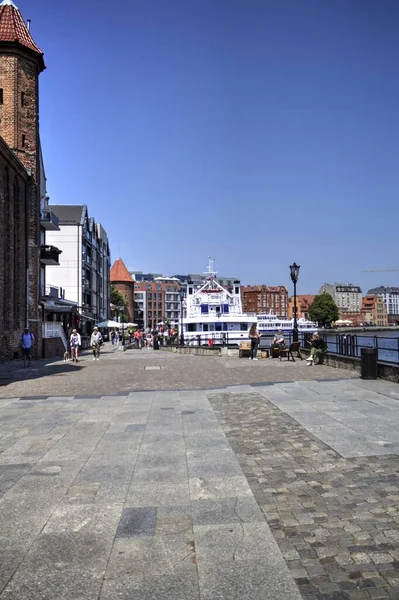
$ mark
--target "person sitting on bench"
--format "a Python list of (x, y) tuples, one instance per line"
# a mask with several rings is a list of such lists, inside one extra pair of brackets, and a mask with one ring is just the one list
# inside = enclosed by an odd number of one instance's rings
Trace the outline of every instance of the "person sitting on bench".
[(285, 340), (283, 334), (281, 330), (277, 330), (277, 331), (273, 339), (270, 349), (270, 358), (273, 358), (275, 353), (279, 355), (280, 350), (284, 348), (285, 346)]
[(321, 355), (327, 353), (327, 344), (324, 339), (320, 338), (317, 332), (313, 333), (311, 339), (307, 342), (311, 345), (310, 356), (306, 359), (309, 366), (313, 365), (316, 358)]

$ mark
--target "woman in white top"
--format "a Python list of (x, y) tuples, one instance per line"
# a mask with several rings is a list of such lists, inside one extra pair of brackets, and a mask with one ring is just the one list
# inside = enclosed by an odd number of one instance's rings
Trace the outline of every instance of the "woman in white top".
[(70, 338), (70, 344), (72, 360), (78, 362), (78, 354), (79, 346), (81, 346), (81, 337), (79, 333), (78, 333), (76, 329), (73, 329)]

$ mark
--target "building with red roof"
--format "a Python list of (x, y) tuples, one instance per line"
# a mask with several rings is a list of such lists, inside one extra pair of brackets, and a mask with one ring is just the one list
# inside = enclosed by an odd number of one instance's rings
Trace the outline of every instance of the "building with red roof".
[(20, 335), (25, 326), (29, 326), (36, 337), (35, 354), (40, 356), (42, 347), (42, 331), (40, 299), (45, 293), (45, 264), (57, 264), (59, 253), (56, 248), (45, 246), (45, 228), (57, 227), (55, 221), (46, 211), (48, 202), (45, 184), (45, 178), (39, 139), (39, 75), (45, 68), (43, 53), (34, 41), (27, 25), (13, 0), (1, 0), (0, 5), (0, 174), (2, 185), (3, 214), (0, 223), (0, 360), (11, 358), (18, 352)]
[(134, 322), (134, 285), (135, 283), (130, 273), (122, 259), (118, 258), (113, 264), (110, 271), (110, 277), (111, 285), (115, 287), (118, 292), (123, 296), (126, 302), (126, 307), (127, 317), (129, 322)]

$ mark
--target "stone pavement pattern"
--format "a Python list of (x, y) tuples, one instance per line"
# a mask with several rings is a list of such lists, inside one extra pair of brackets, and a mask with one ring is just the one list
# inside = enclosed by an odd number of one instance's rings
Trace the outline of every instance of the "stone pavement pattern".
[[(112, 600), (116, 599), (231, 600), (369, 600), (373, 598), (399, 598), (399, 487), (398, 470), (399, 418), (399, 386), (381, 381), (363, 382), (344, 371), (271, 361), (252, 363), (245, 360), (193, 357), (145, 352), (133, 354), (114, 353), (93, 364), (86, 356), (80, 369), (61, 364), (63, 385), (70, 393), (50, 395), (54, 382), (47, 376), (3, 386), (0, 403), (0, 600)], [(126, 392), (127, 385), (155, 386), (178, 384), (177, 390)], [(97, 381), (105, 384), (109, 376), (115, 393), (94, 393)], [(192, 382), (212, 390), (183, 390)], [(80, 389), (84, 384), (93, 393), (87, 397)], [(228, 386), (232, 376), (243, 385)]]
[(257, 392), (237, 391), (218, 392), (210, 397), (215, 412), (240, 463), (249, 483), (303, 597), (309, 600), (340, 600), (399, 599), (399, 386), (383, 381), (366, 382), (352, 381), (290, 383), (259, 387)]
[[(138, 350), (119, 351), (107, 343), (99, 361), (92, 361), (92, 355), (86, 351), (78, 364), (51, 360), (34, 361), (32, 368), (22, 369), (22, 361), (16, 361), (8, 365), (0, 365), (0, 397), (83, 395), (112, 395), (120, 391), (125, 392), (147, 390), (164, 390), (216, 388), (228, 385), (247, 384), (256, 382), (310, 380), (317, 378), (345, 378), (358, 377), (357, 373), (324, 366), (307, 367), (306, 362), (298, 360), (294, 363), (286, 361), (268, 360), (250, 361), (244, 358), (183, 355), (164, 351)], [(14, 377), (22, 381), (13, 381)]]
[(5, 600), (135, 600), (215, 600), (222, 597), (231, 600), (300, 600), (300, 594), (248, 484), (204, 393), (200, 391), (151, 392), (93, 398), (63, 397), (0, 399), (0, 581), (0, 599)]

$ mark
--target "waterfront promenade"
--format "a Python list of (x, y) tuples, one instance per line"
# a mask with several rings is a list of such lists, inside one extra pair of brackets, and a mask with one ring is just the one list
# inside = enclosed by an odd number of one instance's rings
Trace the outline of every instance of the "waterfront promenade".
[(30, 370), (1, 368), (0, 374), (0, 470), (0, 598), (11, 600), (168, 600), (301, 600), (363, 600), (399, 597), (399, 490), (398, 467), (399, 435), (399, 386), (385, 381), (363, 382), (356, 374), (327, 367), (267, 360), (252, 362), (241, 358), (201, 357), (142, 350), (122, 353), (110, 347), (97, 363), (87, 354), (78, 365), (41, 361)]

